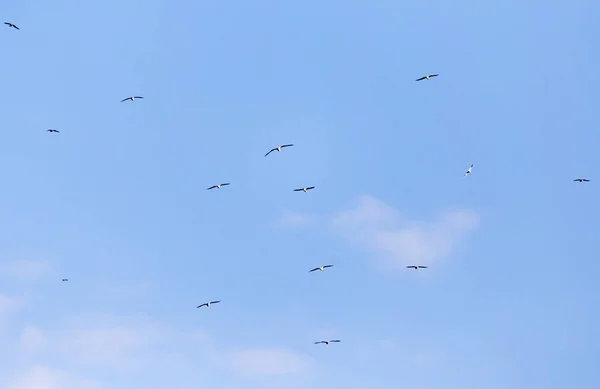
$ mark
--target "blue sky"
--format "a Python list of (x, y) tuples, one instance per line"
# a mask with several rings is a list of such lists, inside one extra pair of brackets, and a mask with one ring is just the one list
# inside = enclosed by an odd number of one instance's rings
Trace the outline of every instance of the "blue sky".
[[(0, 387), (8, 389), (243, 388), (453, 389), (598, 388), (600, 352), (597, 221), (600, 217), (597, 183), (600, 164), (597, 106), (600, 87), (598, 42), (600, 6), (592, 1), (557, 2), (277, 1), (117, 1), (91, 2), (59, 0), (51, 2), (5, 2), (1, 16), (22, 29), (1, 28), (3, 93), (0, 97), (3, 139), (0, 145), (3, 185), (0, 210), (0, 360)], [(296, 146), (264, 158), (266, 151), (285, 142)], [(315, 340), (341, 338), (340, 344), (313, 346)], [(439, 72), (438, 79), (416, 83), (416, 77)], [(413, 262), (430, 266), (421, 272), (403, 268)], [(201, 310), (195, 305), (217, 299), (223, 303)], [(231, 181), (231, 186), (207, 192), (205, 187)], [(336, 265), (322, 273), (307, 270), (328, 263)], [(141, 101), (118, 103), (131, 94), (145, 96)], [(314, 185), (316, 189), (306, 194), (291, 189)], [(461, 177), (470, 164), (476, 164), (470, 177)], [(588, 183), (572, 183), (579, 175), (593, 180)]]

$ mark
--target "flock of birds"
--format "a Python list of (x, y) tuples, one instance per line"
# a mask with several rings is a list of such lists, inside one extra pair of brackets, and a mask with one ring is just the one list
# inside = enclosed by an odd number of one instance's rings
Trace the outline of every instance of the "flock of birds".
[[(280, 152), (285, 148), (294, 146), (294, 144), (284, 144), (273, 148), (265, 154), (265, 157), (276, 151), (276, 152)], [(214, 300), (216, 301), (211, 301), (198, 305), (197, 308), (207, 307), (208, 308), (212, 305), (220, 303), (222, 300)], [(334, 265), (329, 264), (311, 269), (309, 272), (324, 271), (325, 269), (333, 267)], [(316, 189), (314, 185), (308, 187), (297, 188), (292, 191), (307, 193), (310, 190)], [(414, 80), (416, 81), (431, 80), (431, 79), (439, 76), (439, 74), (430, 74)], [(222, 187), (232, 185), (229, 183), (221, 183), (219, 184), (210, 186), (206, 190), (221, 189)], [(328, 345), (331, 343), (338, 343), (342, 341), (335, 339), (337, 340), (323, 340), (314, 342), (314, 344), (323, 344)], [(143, 99), (143, 96), (130, 96), (121, 100), (121, 102), (130, 101), (134, 102), (136, 100)], [(418, 270), (427, 268), (427, 266), (419, 265), (410, 265), (405, 268)], [(466, 177), (471, 174), (474, 166), (472, 163), (462, 177)], [(9, 28), (13, 28), (17, 30), (21, 30), (18, 26), (10, 22), (4, 22)], [(583, 183), (584, 182), (588, 182), (591, 180), (584, 178), (577, 178), (572, 181)], [(52, 133), (60, 133), (60, 131), (53, 129), (48, 129), (47, 132)], [(66, 277), (61, 280), (65, 282), (69, 281)]]

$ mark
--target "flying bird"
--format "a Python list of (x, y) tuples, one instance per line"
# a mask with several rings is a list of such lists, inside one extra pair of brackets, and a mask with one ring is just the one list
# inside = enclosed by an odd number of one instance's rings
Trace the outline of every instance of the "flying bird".
[(60, 131), (53, 129), (48, 129), (47, 132), (54, 133), (60, 133)]
[(124, 102), (128, 100), (134, 101), (136, 99), (142, 99), (145, 97), (139, 96), (130, 96), (132, 97), (128, 97), (120, 101), (123, 102)]
[(308, 191), (315, 188), (314, 186), (310, 186), (312, 187), (308, 187), (302, 188), (294, 189), (294, 191), (302, 191), (306, 193)]
[(313, 343), (316, 344), (324, 344), (329, 345), (331, 343), (338, 343), (342, 341), (340, 340), (326, 340), (328, 341), (322, 340), (324, 341), (318, 341)]
[(415, 268), (413, 269), (417, 270), (421, 268), (427, 268), (427, 266), (417, 265), (409, 265), (411, 266), (406, 266), (406, 268)]
[(18, 30), (20, 30), (19, 27), (12, 23), (6, 22), (3, 23), (8, 26), (10, 29), (10, 27), (14, 28)]
[(472, 163), (466, 172), (463, 177), (465, 177), (472, 172), (472, 169), (474, 165)]
[(285, 144), (272, 149), (267, 153), (266, 152), (265, 157), (267, 156), (274, 151), (281, 152), (281, 150), (282, 148), (294, 146), (293, 144)]
[(220, 300), (216, 300), (218, 301), (213, 301), (202, 304), (196, 307), (198, 308), (205, 307), (203, 306), (210, 307), (211, 305), (212, 304), (216, 304), (220, 302)]
[(64, 278), (63, 277), (62, 282), (65, 282), (69, 280), (65, 278)]
[(430, 80), (431, 78), (439, 76), (439, 74), (432, 74), (430, 75), (429, 75), (416, 79), (416, 81), (426, 80)]
[(231, 184), (229, 183), (221, 183), (223, 184), (214, 185), (206, 189), (208, 190), (216, 188), (219, 189), (223, 186), (226, 186)]
[(324, 271), (324, 269), (329, 268), (334, 266), (332, 265), (323, 265), (325, 266), (318, 267), (311, 270), (308, 272), (313, 272), (318, 270), (320, 271)]
[(589, 179), (579, 178), (572, 181), (581, 182), (587, 182), (591, 181)]

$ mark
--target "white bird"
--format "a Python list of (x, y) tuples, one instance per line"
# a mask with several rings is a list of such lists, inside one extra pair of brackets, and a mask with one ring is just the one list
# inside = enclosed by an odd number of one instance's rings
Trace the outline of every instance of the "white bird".
[(334, 266), (332, 265), (323, 265), (325, 266), (318, 267), (311, 270), (308, 272), (313, 272), (318, 270), (320, 271), (324, 271), (324, 269), (329, 268)]
[(209, 190), (216, 188), (219, 189), (223, 186), (226, 186), (231, 184), (229, 183), (221, 183), (223, 184), (214, 185), (206, 189)]
[(136, 99), (142, 99), (145, 97), (139, 96), (130, 96), (132, 97), (128, 97), (120, 101), (123, 102), (124, 102), (128, 100), (134, 101)]
[(439, 74), (430, 74), (432, 75), (428, 75), (420, 78), (415, 81), (427, 80), (430, 80), (431, 78), (439, 76)]
[(463, 177), (465, 177), (472, 172), (472, 169), (474, 165), (472, 163), (466, 172)]
[(294, 191), (302, 191), (306, 193), (310, 190), (314, 189), (316, 187), (312, 186), (311, 187), (307, 187), (303, 188), (294, 189)]
[(293, 144), (285, 144), (272, 149), (267, 153), (266, 152), (265, 157), (267, 156), (274, 151), (281, 152), (281, 150), (282, 148), (294, 146)]
[(324, 341), (318, 341), (313, 343), (316, 344), (322, 344), (329, 345), (331, 343), (338, 343), (342, 341), (340, 340), (326, 340), (328, 341), (322, 340)]
[(203, 306), (210, 307), (211, 305), (212, 304), (216, 304), (220, 302), (220, 300), (216, 300), (218, 301), (213, 301), (202, 304), (196, 307), (198, 308), (205, 307)]

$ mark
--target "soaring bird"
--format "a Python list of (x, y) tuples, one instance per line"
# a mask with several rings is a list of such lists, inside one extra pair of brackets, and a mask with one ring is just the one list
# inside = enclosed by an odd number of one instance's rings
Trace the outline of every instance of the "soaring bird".
[(16, 29), (19, 30), (19, 26), (18, 28), (15, 24), (7, 22), (5, 22), (3, 23), (9, 27), (9, 28), (11, 27)]
[(302, 191), (306, 193), (308, 191), (315, 188), (314, 186), (310, 186), (312, 187), (308, 187), (302, 188), (294, 189), (294, 191)]
[(429, 75), (416, 79), (416, 81), (426, 80), (430, 80), (431, 78), (439, 76), (439, 74), (432, 74), (430, 75)]
[(318, 267), (311, 270), (308, 272), (313, 272), (318, 270), (320, 271), (324, 271), (324, 269), (329, 268), (334, 266), (332, 265), (323, 265), (325, 266)]
[(324, 344), (329, 345), (331, 343), (338, 343), (342, 341), (340, 340), (326, 340), (328, 341), (322, 340), (324, 341), (318, 341), (313, 343), (316, 344)]
[(64, 278), (63, 277), (62, 282), (65, 282), (69, 280), (65, 278)]
[(421, 268), (427, 268), (427, 266), (417, 265), (409, 265), (411, 266), (406, 266), (406, 268), (415, 268), (413, 269), (417, 270)]
[(463, 177), (465, 177), (472, 172), (472, 169), (474, 165), (472, 163), (466, 172)]
[(220, 300), (216, 300), (218, 301), (213, 301), (202, 304), (196, 307), (198, 308), (205, 307), (203, 306), (210, 307), (211, 305), (212, 304), (216, 304), (220, 302)]
[(130, 96), (132, 97), (128, 97), (120, 101), (123, 102), (124, 102), (128, 100), (134, 101), (136, 99), (142, 99), (145, 97), (139, 96)]
[(267, 153), (266, 152), (265, 157), (267, 156), (274, 151), (281, 152), (281, 150), (282, 148), (294, 146), (293, 144), (285, 144), (272, 149)]
[(231, 184), (229, 183), (221, 183), (223, 184), (214, 185), (206, 189), (208, 190), (216, 188), (219, 189), (223, 186), (226, 186)]
[(589, 179), (579, 178), (572, 181), (581, 182), (587, 182), (591, 181)]
[(54, 133), (60, 133), (60, 131), (53, 129), (48, 129), (47, 132)]

